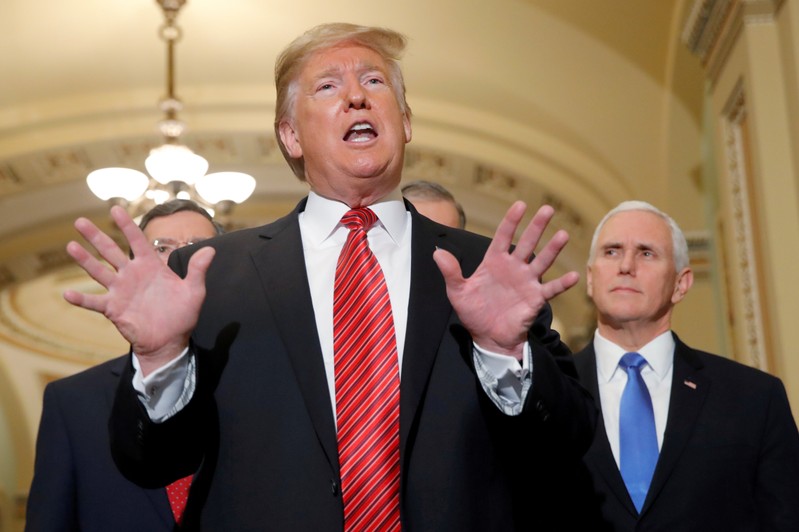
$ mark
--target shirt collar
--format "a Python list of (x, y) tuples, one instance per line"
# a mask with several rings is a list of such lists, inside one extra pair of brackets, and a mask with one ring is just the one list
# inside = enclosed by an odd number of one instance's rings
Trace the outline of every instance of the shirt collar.
[[(652, 340), (640, 349), (636, 351), (647, 360), (647, 364), (652, 368), (658, 379), (664, 379), (672, 367), (675, 344), (672, 332), (668, 330)], [(604, 337), (596, 329), (593, 343), (596, 356), (596, 361), (598, 373), (598, 377), (601, 381), (608, 382), (614, 377), (615, 372), (619, 367), (619, 362), (621, 358), (627, 351)]]
[[(305, 209), (301, 214), (304, 225), (310, 229), (310, 235), (315, 245), (320, 246), (333, 236), (340, 227), (340, 221), (343, 216), (350, 208), (345, 203), (323, 197), (313, 192), (309, 192)], [(395, 189), (392, 193), (369, 207), (378, 216), (378, 221), (372, 229), (382, 226), (395, 243), (401, 242), (406, 229), (406, 222), (408, 214), (399, 189)]]

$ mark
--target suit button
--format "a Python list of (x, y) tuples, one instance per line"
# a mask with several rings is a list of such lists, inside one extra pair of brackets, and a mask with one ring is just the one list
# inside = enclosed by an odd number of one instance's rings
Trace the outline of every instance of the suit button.
[(338, 485), (334, 478), (331, 481), (331, 491), (333, 496), (337, 496), (338, 494)]
[(549, 419), (550, 415), (544, 403), (544, 401), (539, 399), (536, 403), (535, 406), (536, 411), (539, 413), (539, 416), (542, 421), (546, 421)]

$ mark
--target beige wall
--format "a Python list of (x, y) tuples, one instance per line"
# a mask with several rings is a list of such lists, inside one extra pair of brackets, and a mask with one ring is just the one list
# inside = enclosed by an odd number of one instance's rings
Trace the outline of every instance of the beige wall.
[(799, 403), (799, 358), (795, 350), (799, 337), (796, 318), (799, 314), (799, 292), (795, 273), (799, 255), (799, 179), (796, 155), (799, 138), (797, 132), (796, 36), (799, 31), (794, 2), (738, 2), (716, 49), (708, 64), (715, 150), (713, 154), (718, 172), (719, 221), (717, 234), (725, 270), (723, 291), (727, 296), (726, 311), (734, 358), (778, 375), (783, 379), (796, 414)]

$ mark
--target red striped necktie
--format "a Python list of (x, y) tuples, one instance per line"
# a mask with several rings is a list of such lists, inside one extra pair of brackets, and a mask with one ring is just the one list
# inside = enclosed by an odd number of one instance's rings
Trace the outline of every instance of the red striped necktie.
[(399, 446), (399, 374), (395, 330), (388, 291), (380, 265), (368, 246), (367, 231), (378, 219), (370, 209), (362, 208), (348, 211), (340, 222), (350, 230), (338, 260), (336, 269), (333, 307), (335, 386), (339, 458), (341, 475), (345, 530), (349, 532), (365, 530), (400, 531), (399, 495), (400, 473)]

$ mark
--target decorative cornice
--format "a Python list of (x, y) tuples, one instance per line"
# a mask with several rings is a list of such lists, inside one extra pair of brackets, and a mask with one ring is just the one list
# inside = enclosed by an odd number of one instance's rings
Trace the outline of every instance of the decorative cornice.
[(733, 4), (733, 0), (694, 0), (693, 4), (683, 28), (682, 37), (683, 42), (693, 54), (697, 55), (704, 63), (716, 43), (717, 38), (724, 22)]
[(729, 202), (731, 210), (732, 238), (734, 265), (738, 271), (736, 276), (737, 284), (731, 292), (741, 299), (727, 303), (733, 305), (740, 303), (742, 307), (736, 314), (743, 335), (740, 356), (745, 358), (745, 362), (764, 371), (769, 371), (763, 315), (760, 298), (760, 285), (758, 281), (758, 257), (754, 241), (753, 224), (754, 213), (750, 211), (751, 200), (749, 192), (750, 188), (746, 162), (747, 154), (744, 131), (747, 113), (745, 93), (740, 83), (724, 110), (724, 132), (727, 172), (729, 179)]
[(717, 80), (723, 66), (726, 62), (732, 48), (745, 25), (773, 23), (785, 0), (695, 0), (683, 26), (682, 41), (690, 51), (699, 58), (706, 70), (708, 79), (713, 83)]

